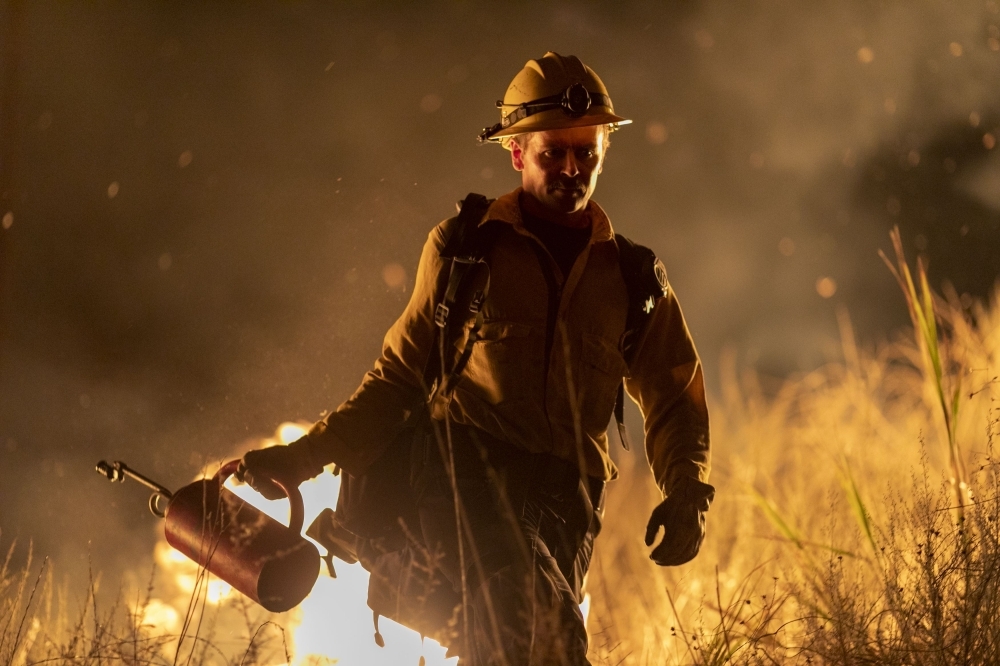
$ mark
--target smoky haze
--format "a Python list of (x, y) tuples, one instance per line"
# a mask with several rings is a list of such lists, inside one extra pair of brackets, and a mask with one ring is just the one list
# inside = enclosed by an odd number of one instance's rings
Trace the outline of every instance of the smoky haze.
[(98, 458), (122, 459), (173, 488), (189, 481), (203, 464), (233, 455), (286, 420), (312, 421), (348, 397), (379, 352), (382, 334), (403, 308), (426, 233), (470, 190), (496, 197), (519, 184), (505, 150), (475, 145), (475, 134), (498, 119), (494, 103), (526, 60), (551, 51), (577, 55), (601, 75), (619, 112), (635, 122), (615, 135), (596, 195), (618, 231), (654, 248), (666, 265), (714, 386), (723, 350), (734, 350), (740, 364), (778, 376), (814, 367), (837, 354), (836, 305), (846, 306), (863, 340), (877, 341), (906, 321), (902, 299), (876, 253), (893, 224), (900, 224), (909, 253), (925, 252), (936, 286), (948, 278), (967, 299), (988, 294), (1000, 269), (1000, 30), (997, 4), (983, 1), (516, 3), (77, 3), (0, 1), (0, 217), (0, 527), (4, 543), (17, 536), (73, 572), (91, 557), (110, 576), (148, 563), (156, 528), (139, 486), (113, 487), (91, 471)]

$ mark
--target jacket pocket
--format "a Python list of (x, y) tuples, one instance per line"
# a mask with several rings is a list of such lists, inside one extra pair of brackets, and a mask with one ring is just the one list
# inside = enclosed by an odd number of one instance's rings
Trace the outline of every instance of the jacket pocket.
[(467, 367), (460, 384), (463, 388), (490, 404), (498, 404), (529, 399), (532, 395), (541, 396), (541, 376), (539, 369), (543, 362), (540, 338), (533, 334), (533, 329), (530, 325), (518, 322), (500, 321), (490, 321), (484, 323), (473, 346)]
[(583, 336), (582, 359), (585, 365), (598, 370), (610, 376), (614, 377), (616, 386), (627, 373), (627, 365), (618, 349), (599, 335), (584, 332)]
[(596, 435), (605, 431), (611, 418), (619, 386), (627, 372), (627, 366), (618, 349), (599, 335), (584, 333), (582, 338), (581, 359), (580, 365), (582, 384), (581, 388), (582, 402), (581, 412), (584, 428), (589, 434)]

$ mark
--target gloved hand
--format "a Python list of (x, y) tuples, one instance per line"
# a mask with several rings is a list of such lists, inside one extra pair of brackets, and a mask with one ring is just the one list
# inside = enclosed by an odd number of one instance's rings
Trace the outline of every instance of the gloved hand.
[(650, 558), (659, 566), (677, 566), (688, 562), (696, 556), (704, 539), (706, 528), (706, 513), (715, 494), (714, 487), (690, 477), (683, 477), (675, 486), (667, 498), (654, 509), (646, 529), (645, 542), (646, 546), (652, 546), (662, 526), (664, 530), (664, 539), (651, 551)]
[(297, 487), (301, 483), (322, 473), (323, 467), (315, 462), (311, 455), (307, 438), (304, 437), (286, 446), (276, 446), (248, 451), (243, 457), (235, 475), (237, 480), (245, 482), (267, 499), (273, 500), (285, 497), (284, 491), (270, 479), (277, 479), (288, 485)]

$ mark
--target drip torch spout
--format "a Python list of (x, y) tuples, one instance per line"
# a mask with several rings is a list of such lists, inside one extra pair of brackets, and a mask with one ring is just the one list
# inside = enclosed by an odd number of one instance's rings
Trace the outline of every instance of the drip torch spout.
[(154, 493), (150, 496), (149, 503), (150, 511), (156, 516), (162, 519), (165, 515), (165, 509), (160, 508), (159, 502), (161, 498), (167, 504), (174, 494), (164, 486), (133, 470), (120, 460), (112, 463), (102, 460), (96, 464), (96, 471), (111, 481), (124, 482), (125, 478), (130, 478), (151, 489)]

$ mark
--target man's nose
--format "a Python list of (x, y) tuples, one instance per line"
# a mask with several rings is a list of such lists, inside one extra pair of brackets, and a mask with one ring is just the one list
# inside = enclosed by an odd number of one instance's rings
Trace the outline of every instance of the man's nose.
[(565, 175), (573, 177), (579, 174), (579, 166), (576, 157), (572, 151), (567, 151), (566, 156), (561, 166), (561, 173)]

